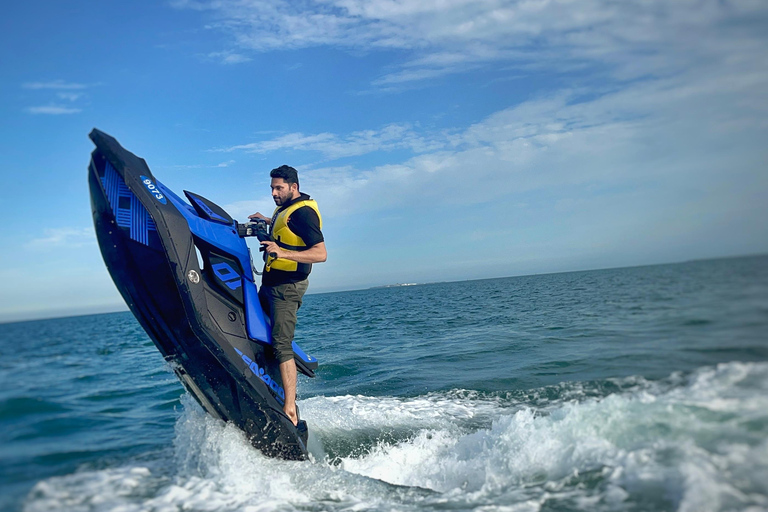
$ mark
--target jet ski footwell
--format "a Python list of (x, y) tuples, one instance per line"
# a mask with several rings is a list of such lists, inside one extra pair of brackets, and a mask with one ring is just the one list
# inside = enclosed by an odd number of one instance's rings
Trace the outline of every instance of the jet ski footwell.
[[(115, 284), (132, 312), (186, 388), (208, 413), (223, 420), (232, 422), (245, 432), (252, 444), (268, 456), (296, 460), (307, 459), (307, 426), (302, 419), (296, 428), (283, 412), (284, 394), (278, 365), (269, 342), (269, 324), (259, 304), (249, 248), (238, 234), (238, 224), (220, 207), (200, 196), (185, 191), (189, 204), (155, 178), (144, 160), (126, 150), (112, 137), (94, 128), (89, 136), (96, 146), (89, 167), (89, 185), (95, 230), (104, 260)], [(318, 361), (307, 355), (294, 343), (295, 357), (299, 371), (313, 377)]]

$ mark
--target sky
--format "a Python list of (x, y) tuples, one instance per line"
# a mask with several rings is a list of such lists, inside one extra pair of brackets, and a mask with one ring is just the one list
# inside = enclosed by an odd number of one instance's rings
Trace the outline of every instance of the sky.
[(102, 129), (147, 162), (156, 178), (178, 193), (188, 189), (218, 203), (239, 221), (255, 212), (272, 213), (268, 171), (284, 163), (299, 169), (302, 190), (319, 201), (329, 260), (314, 267), (309, 293), (356, 289), (395, 283), (450, 281), (662, 263), (768, 252), (768, 3), (763, 0), (167, 0), (119, 2), (30, 0), (6, 4), (0, 22), (0, 177), (5, 185), (0, 192), (0, 321), (126, 309), (104, 266), (94, 235), (87, 183), (91, 128)]

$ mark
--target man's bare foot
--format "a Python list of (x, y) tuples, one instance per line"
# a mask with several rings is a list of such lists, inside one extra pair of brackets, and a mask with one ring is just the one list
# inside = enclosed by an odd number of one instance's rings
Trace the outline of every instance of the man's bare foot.
[(296, 427), (298, 424), (298, 417), (296, 409), (295, 404), (293, 406), (289, 406), (286, 404), (283, 409), (285, 414), (286, 414)]

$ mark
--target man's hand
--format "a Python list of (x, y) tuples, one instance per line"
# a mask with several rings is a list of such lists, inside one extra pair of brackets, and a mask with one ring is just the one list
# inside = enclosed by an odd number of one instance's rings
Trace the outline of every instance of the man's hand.
[(264, 248), (264, 250), (268, 255), (279, 258), (285, 258), (285, 251), (278, 246), (275, 242), (271, 241), (261, 241), (260, 243)]
[(262, 220), (266, 222), (267, 224), (271, 224), (271, 218), (265, 216), (258, 212), (255, 213), (249, 216), (249, 219), (254, 220)]

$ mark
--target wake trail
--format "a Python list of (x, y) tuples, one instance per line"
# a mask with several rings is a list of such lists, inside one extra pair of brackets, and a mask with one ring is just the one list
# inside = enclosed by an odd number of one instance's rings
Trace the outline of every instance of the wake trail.
[(557, 509), (622, 510), (629, 508), (690, 511), (768, 509), (768, 363), (728, 363), (654, 381), (633, 377), (606, 383), (567, 383), (537, 390), (493, 394), (459, 390), (407, 398), (358, 396), (315, 397), (300, 401), (301, 413), (309, 421), (311, 462), (288, 462), (265, 457), (252, 447), (240, 430), (206, 415), (188, 395), (177, 425), (170, 474), (140, 463), (126, 468), (87, 471), (39, 482), (25, 504), (25, 511), (52, 510), (156, 511), (175, 510), (441, 510), (449, 503), (458, 508), (507, 507), (523, 510)]

